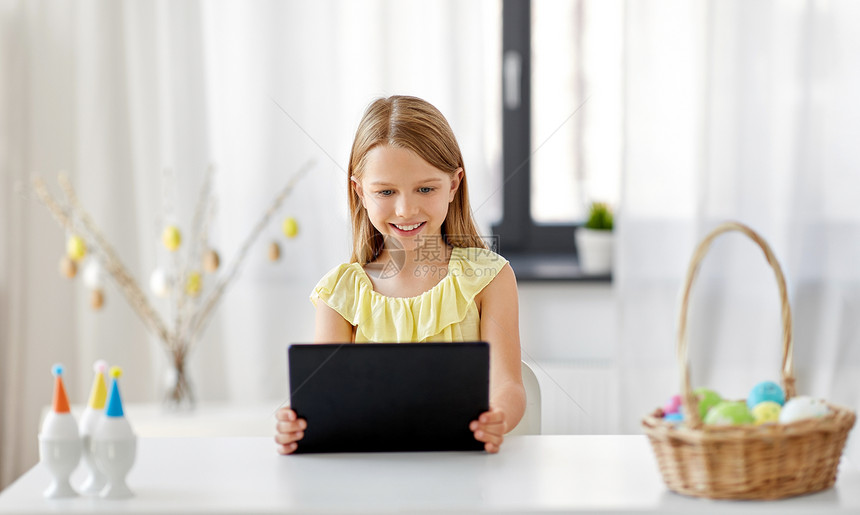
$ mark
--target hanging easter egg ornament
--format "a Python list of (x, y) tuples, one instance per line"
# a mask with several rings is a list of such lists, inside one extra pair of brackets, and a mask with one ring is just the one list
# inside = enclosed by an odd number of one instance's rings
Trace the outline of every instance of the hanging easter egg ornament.
[(83, 280), (85, 285), (89, 288), (94, 290), (103, 288), (104, 284), (104, 276), (100, 265), (96, 260), (90, 259), (83, 271)]
[(292, 217), (287, 217), (284, 221), (282, 225), (282, 229), (285, 235), (289, 238), (293, 238), (297, 236), (298, 232), (298, 225), (296, 219)]
[(209, 249), (205, 254), (203, 261), (203, 266), (205, 271), (210, 274), (216, 272), (220, 265), (220, 258), (218, 253), (214, 250)]
[(67, 256), (63, 256), (60, 261), (59, 266), (59, 270), (61, 274), (65, 277), (71, 279), (75, 277), (77, 273), (77, 266), (74, 260)]
[(86, 254), (87, 249), (83, 238), (77, 235), (73, 235), (68, 238), (66, 250), (68, 257), (74, 261), (80, 261)]
[(189, 273), (186, 284), (186, 293), (190, 296), (195, 297), (200, 293), (201, 287), (201, 275), (198, 271), (193, 271)]
[(90, 302), (93, 310), (99, 310), (103, 307), (104, 303), (104, 294), (103, 290), (99, 289), (93, 289), (91, 292)]
[(149, 283), (150, 289), (153, 293), (155, 295), (160, 298), (164, 298), (169, 295), (171, 287), (171, 282), (166, 272), (161, 268), (156, 268), (151, 274)]
[(281, 254), (280, 247), (277, 242), (274, 241), (270, 243), (268, 251), (268, 256), (270, 261), (274, 262), (279, 260)]
[(165, 228), (162, 234), (162, 242), (165, 247), (171, 252), (176, 251), (179, 247), (181, 243), (181, 234), (179, 230), (176, 226), (171, 225)]

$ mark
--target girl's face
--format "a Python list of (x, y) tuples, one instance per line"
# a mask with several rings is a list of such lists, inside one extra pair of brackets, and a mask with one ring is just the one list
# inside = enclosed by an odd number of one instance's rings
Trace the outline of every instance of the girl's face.
[(462, 168), (452, 175), (433, 166), (408, 149), (380, 145), (372, 149), (366, 156), (365, 167), (361, 179), (352, 178), (352, 186), (361, 199), (372, 224), (385, 238), (393, 237), (405, 250), (413, 250), (425, 244), (438, 245), (441, 234), (441, 226), (446, 217), (449, 203), (453, 200), (463, 175)]

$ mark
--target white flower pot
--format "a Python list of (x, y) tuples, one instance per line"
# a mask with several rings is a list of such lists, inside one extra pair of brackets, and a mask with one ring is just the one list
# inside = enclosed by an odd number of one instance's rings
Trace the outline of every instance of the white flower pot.
[(612, 231), (608, 230), (596, 230), (579, 227), (575, 233), (575, 239), (579, 260), (580, 267), (583, 273), (590, 275), (603, 275), (611, 273), (613, 257), (614, 236)]

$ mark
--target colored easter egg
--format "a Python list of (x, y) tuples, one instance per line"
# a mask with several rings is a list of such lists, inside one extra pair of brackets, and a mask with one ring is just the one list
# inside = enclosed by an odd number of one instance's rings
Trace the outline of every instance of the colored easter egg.
[(75, 261), (81, 260), (86, 255), (87, 249), (84, 239), (77, 235), (72, 235), (68, 240), (66, 250), (69, 258)]
[(206, 272), (210, 274), (216, 272), (220, 265), (220, 258), (218, 253), (214, 250), (209, 249), (205, 254), (203, 261), (203, 267)]
[(151, 291), (158, 297), (163, 298), (169, 295), (171, 287), (171, 280), (163, 268), (156, 268), (151, 274), (149, 283)]
[(774, 382), (770, 381), (764, 381), (755, 385), (750, 392), (747, 398), (747, 404), (750, 409), (752, 409), (761, 402), (770, 401), (775, 402), (782, 406), (785, 402), (785, 397), (782, 388)]
[(165, 247), (171, 252), (176, 251), (179, 247), (181, 243), (181, 234), (178, 228), (172, 225), (165, 228), (162, 233), (162, 242)]
[(663, 411), (665, 414), (680, 413), (681, 400), (680, 395), (674, 395), (663, 405)]
[(785, 424), (805, 419), (822, 417), (829, 413), (829, 409), (823, 400), (817, 399), (807, 396), (799, 396), (788, 400), (782, 408), (779, 418), (780, 423)]
[(737, 425), (752, 424), (755, 420), (745, 402), (741, 401), (722, 401), (709, 410), (704, 420), (705, 424), (725, 426), (726, 425)]
[(723, 400), (719, 394), (712, 390), (701, 387), (692, 391), (697, 396), (700, 417), (704, 420), (709, 410)]
[(60, 261), (59, 266), (59, 270), (62, 275), (70, 279), (74, 278), (77, 274), (77, 266), (74, 260), (67, 256), (63, 256)]
[(752, 414), (755, 420), (755, 425), (759, 425), (773, 423), (778, 423), (782, 406), (778, 403), (774, 401), (764, 401), (757, 404), (751, 411)]
[(97, 261), (90, 259), (84, 269), (83, 276), (83, 281), (86, 286), (91, 289), (101, 289), (104, 284), (104, 275), (101, 267)]
[(294, 238), (298, 233), (298, 225), (296, 219), (292, 217), (289, 217), (284, 220), (282, 225), (282, 229), (285, 235), (289, 238)]
[(202, 282), (201, 275), (198, 271), (193, 271), (189, 273), (186, 283), (186, 293), (192, 297), (197, 295), (200, 293)]
[(103, 306), (105, 297), (102, 289), (93, 289), (91, 292), (90, 302), (93, 310), (100, 310)]
[(663, 416), (664, 420), (671, 422), (676, 424), (682, 422), (684, 419), (682, 414), (678, 412), (674, 412), (676, 413), (668, 413)]
[(273, 262), (279, 260), (281, 253), (280, 247), (277, 242), (272, 241), (270, 244), (268, 251), (268, 256), (269, 260)]

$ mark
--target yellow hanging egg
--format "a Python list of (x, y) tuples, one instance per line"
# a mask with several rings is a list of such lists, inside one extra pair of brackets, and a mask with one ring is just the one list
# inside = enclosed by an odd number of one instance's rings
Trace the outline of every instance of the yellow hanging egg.
[(215, 250), (210, 250), (205, 253), (203, 261), (203, 267), (207, 273), (213, 273), (219, 268), (220, 264), (220, 258), (218, 254)]
[(280, 248), (277, 242), (273, 241), (269, 246), (268, 255), (270, 261), (278, 261), (280, 257), (281, 253)]
[(282, 225), (282, 229), (285, 235), (289, 238), (294, 238), (298, 233), (298, 225), (296, 219), (292, 217), (287, 217), (284, 221)]
[(201, 274), (196, 271), (192, 271), (188, 276), (186, 283), (186, 292), (188, 295), (193, 297), (198, 295), (200, 293), (202, 282)]
[(75, 261), (81, 260), (86, 254), (87, 249), (83, 238), (77, 235), (72, 235), (68, 240), (66, 250), (69, 258)]
[(61, 274), (67, 278), (71, 279), (75, 277), (77, 273), (77, 266), (74, 260), (67, 256), (63, 256), (60, 261), (59, 266), (59, 270)]
[(179, 230), (176, 226), (171, 225), (165, 228), (162, 234), (162, 242), (165, 247), (171, 252), (176, 251), (179, 247), (181, 243), (181, 234)]
[(99, 310), (103, 307), (104, 303), (104, 295), (103, 290), (99, 289), (93, 289), (91, 292), (90, 302), (93, 310)]

